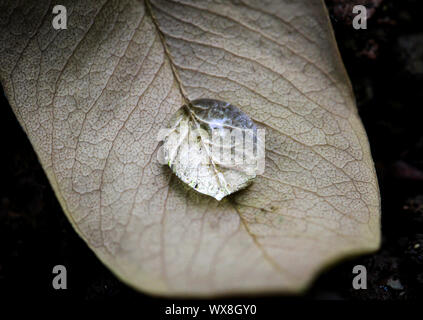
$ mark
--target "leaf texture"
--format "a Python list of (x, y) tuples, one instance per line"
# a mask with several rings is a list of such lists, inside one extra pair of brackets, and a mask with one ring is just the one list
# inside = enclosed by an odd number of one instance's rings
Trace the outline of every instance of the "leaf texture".
[[(325, 7), (320, 0), (170, 1), (102, 0), (62, 1), (68, 12), (68, 29), (59, 31), (52, 29), (52, 4), (48, 1), (13, 1), (0, 1), (0, 76), (8, 100), (36, 151), (63, 209), (77, 232), (102, 261), (121, 279), (139, 290), (162, 295), (203, 296), (277, 291), (296, 292), (306, 287), (321, 268), (347, 255), (372, 251), (378, 248), (380, 240), (380, 204), (378, 187), (366, 135), (357, 113), (350, 84), (337, 50)], [(250, 187), (219, 201), (185, 188), (169, 169), (157, 162), (158, 132), (184, 103), (201, 97), (232, 102), (266, 130), (266, 169)]]

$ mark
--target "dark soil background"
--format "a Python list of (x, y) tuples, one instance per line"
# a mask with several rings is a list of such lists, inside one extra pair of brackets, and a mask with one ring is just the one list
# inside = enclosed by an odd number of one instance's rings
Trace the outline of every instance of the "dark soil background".
[[(421, 110), (423, 106), (423, 8), (421, 0), (390, 0), (356, 1), (326, 0), (340, 50), (356, 94), (358, 108), (368, 135), (378, 175), (382, 197), (382, 221), (383, 243), (379, 252), (338, 264), (320, 276), (304, 299), (373, 300), (415, 300), (423, 298), (423, 121)], [(47, 301), (54, 300), (127, 300), (140, 301), (144, 305), (159, 305), (167, 300), (155, 299), (136, 292), (120, 282), (105, 268), (73, 230), (62, 211), (47, 180), (32, 148), (11, 110), (3, 93), (0, 94), (0, 126), (0, 295), (4, 297), (19, 295)], [(369, 9), (368, 30), (355, 30), (352, 26), (352, 4), (365, 4)], [(58, 264), (66, 265), (68, 274), (68, 290), (52, 290), (52, 267)], [(366, 266), (368, 273), (368, 290), (354, 290), (351, 285), (353, 277), (352, 268), (358, 264)], [(287, 297), (274, 296), (259, 298), (261, 302), (277, 302)]]

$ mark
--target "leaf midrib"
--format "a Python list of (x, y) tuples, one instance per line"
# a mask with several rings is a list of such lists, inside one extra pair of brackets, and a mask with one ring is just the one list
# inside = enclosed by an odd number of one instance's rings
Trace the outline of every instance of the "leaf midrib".
[[(189, 112), (192, 119), (196, 122), (196, 121), (192, 115), (192, 111), (190, 108), (191, 103), (187, 96), (172, 57), (166, 43), (165, 37), (160, 28), (156, 18), (152, 10), (151, 4), (149, 0), (144, 0), (146, 10), (146, 14), (150, 16), (155, 27), (161, 41), (164, 51), (165, 55), (169, 61), (170, 66), (176, 82), (177, 82), (180, 93), (185, 103), (186, 108)], [(259, 243), (256, 235), (252, 233), (248, 226), (247, 222), (237, 208), (233, 200), (229, 198), (227, 200), (230, 205), (240, 218), (240, 222), (243, 226), (247, 234), (251, 237), (253, 242), (258, 248), (262, 252), (263, 256), (268, 263), (279, 273), (288, 272), (287, 270), (281, 268), (281, 266), (268, 254), (263, 246)], [(217, 170), (213, 162), (211, 161), (213, 165), (214, 170)], [(294, 274), (291, 275), (295, 276)]]

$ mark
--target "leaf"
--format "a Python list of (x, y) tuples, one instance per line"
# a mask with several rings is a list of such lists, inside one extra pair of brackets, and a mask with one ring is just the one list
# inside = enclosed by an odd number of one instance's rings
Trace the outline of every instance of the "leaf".
[(258, 137), (258, 131), (256, 126), (248, 116), (236, 107), (226, 102), (208, 99), (198, 99), (178, 110), (170, 121), (170, 127), (164, 133), (165, 137), (163, 162), (169, 165), (177, 176), (184, 182), (197, 191), (214, 197), (219, 201), (224, 197), (249, 185), (259, 171), (265, 168), (260, 160), (264, 160), (264, 137)]
[[(35, 149), (64, 211), (76, 230), (100, 259), (121, 279), (139, 290), (162, 295), (213, 295), (277, 291), (296, 292), (306, 287), (323, 267), (348, 255), (377, 250), (380, 240), (380, 203), (377, 182), (366, 136), (355, 107), (353, 93), (338, 53), (325, 8), (320, 0), (244, 0), (235, 2), (169, 1), (64, 1), (69, 16), (67, 30), (54, 30), (51, 25), (52, 5), (45, 1), (10, 1), (2, 4), (0, 20), (0, 73), (5, 92), (14, 111)], [(157, 161), (158, 131), (169, 123), (171, 117), (182, 105), (199, 98), (222, 100), (237, 106), (266, 130), (266, 168), (251, 186), (220, 201), (185, 188), (169, 169)]]

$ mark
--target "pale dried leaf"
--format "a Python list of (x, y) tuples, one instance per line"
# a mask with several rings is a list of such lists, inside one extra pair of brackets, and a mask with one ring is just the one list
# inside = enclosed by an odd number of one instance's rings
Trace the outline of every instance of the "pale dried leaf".
[[(103, 262), (121, 279), (140, 290), (163, 295), (210, 295), (267, 291), (297, 291), (306, 286), (322, 267), (344, 256), (378, 249), (380, 235), (378, 186), (366, 136), (356, 111), (352, 91), (336, 47), (325, 9), (321, 0), (242, 0), (235, 3), (223, 1), (152, 1), (151, 8), (156, 23), (142, 1), (85, 0), (60, 2), (68, 8), (68, 30), (57, 31), (52, 28), (52, 5), (47, 1), (1, 1), (0, 30), (0, 76), (9, 102), (32, 143), (63, 208), (76, 230)], [(258, 124), (266, 128), (266, 169), (250, 187), (220, 201), (184, 188), (167, 167), (157, 162), (158, 132), (185, 101), (206, 98), (229, 101), (244, 111)]]

